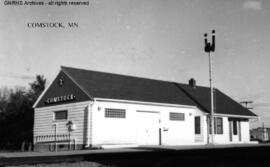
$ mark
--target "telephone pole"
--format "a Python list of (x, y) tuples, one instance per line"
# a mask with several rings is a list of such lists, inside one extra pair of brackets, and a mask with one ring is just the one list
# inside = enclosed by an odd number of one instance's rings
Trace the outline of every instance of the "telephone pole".
[(205, 40), (204, 38), (205, 44), (204, 50), (207, 54), (208, 52), (209, 62), (209, 74), (210, 80), (209, 78), (210, 83), (210, 87), (211, 105), (210, 122), (210, 126), (211, 138), (210, 143), (213, 144), (214, 144), (214, 92), (213, 87), (214, 89), (213, 81), (212, 77), (213, 78), (212, 61), (212, 57), (211, 52), (214, 52), (215, 50), (215, 30), (212, 30), (212, 45), (207, 39), (207, 33), (204, 34)]

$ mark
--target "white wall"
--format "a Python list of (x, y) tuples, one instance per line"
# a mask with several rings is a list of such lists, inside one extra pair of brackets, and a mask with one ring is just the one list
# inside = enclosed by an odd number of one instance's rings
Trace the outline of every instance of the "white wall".
[(229, 124), (228, 117), (220, 117), (218, 118), (222, 118), (223, 124), (223, 134), (215, 134), (214, 137), (214, 142), (217, 144), (222, 144), (229, 143)]
[[(138, 139), (138, 129), (141, 129), (147, 126), (147, 122), (138, 119), (138, 115), (137, 110), (144, 111), (156, 112), (159, 116), (161, 121), (157, 128), (157, 130), (161, 127), (162, 131), (161, 136), (161, 140), (163, 145), (179, 145), (194, 144), (195, 139), (194, 128), (194, 118), (195, 108), (172, 107), (156, 106), (140, 104), (132, 104), (128, 103), (112, 102), (96, 101), (92, 107), (92, 144), (95, 145), (118, 144), (138, 144), (141, 139)], [(104, 115), (105, 108), (126, 109), (126, 119), (118, 118), (105, 118)], [(185, 121), (169, 121), (169, 112), (179, 112), (185, 114)], [(149, 122), (150, 124), (154, 122)]]
[[(76, 130), (72, 132), (71, 133), (71, 137), (76, 139), (76, 143), (79, 144), (83, 144), (86, 125), (85, 113), (86, 115), (90, 101), (86, 101), (88, 102), (73, 103), (47, 107), (37, 108), (35, 109), (34, 126), (34, 137), (42, 135), (54, 135), (55, 131), (54, 126), (52, 125), (56, 124), (57, 128), (57, 134), (64, 134), (62, 133), (68, 134), (67, 127), (66, 129), (66, 124), (70, 119), (76, 126)], [(55, 111), (59, 111), (61, 110), (68, 110), (68, 120), (56, 121), (53, 120), (53, 116)]]
[[(89, 143), (93, 145), (133, 144), (149, 144), (153, 143), (158, 144), (156, 138), (159, 138), (159, 128), (161, 128), (161, 139), (162, 145), (180, 145), (203, 144), (207, 144), (207, 116), (203, 114), (203, 112), (196, 108), (190, 107), (177, 107), (140, 104), (135, 104), (115, 102), (95, 101), (89, 113), (90, 124), (88, 125), (89, 133)], [(57, 124), (57, 134), (67, 133), (66, 122), (71, 119), (76, 126), (76, 130), (71, 133), (72, 138), (76, 138), (77, 144), (87, 144), (87, 114), (90, 101), (77, 103), (65, 104), (55, 106), (38, 108), (35, 109), (34, 130), (34, 136), (47, 135), (54, 135), (54, 124)], [(223, 135), (216, 134), (214, 139), (216, 144), (229, 144), (229, 124), (228, 117), (223, 117)], [(104, 108), (126, 109), (126, 119), (116, 118), (105, 118)], [(241, 122), (242, 143), (249, 143), (249, 122)], [(53, 121), (53, 113), (60, 110), (68, 110), (68, 120), (60, 121)], [(185, 121), (173, 121), (169, 120), (169, 112), (185, 113)], [(152, 138), (148, 141), (140, 137), (140, 130), (144, 130), (148, 128), (154, 129)], [(201, 116), (201, 135), (195, 135), (194, 118), (196, 116)], [(151, 114), (143, 113), (138, 114), (137, 110), (155, 112)], [(149, 122), (143, 117), (150, 117)], [(239, 143), (237, 140), (232, 143)]]
[[(228, 117), (222, 117), (223, 119), (223, 134), (215, 134), (214, 141), (217, 144), (223, 144), (240, 143), (249, 143), (250, 141), (249, 126), (249, 122), (247, 121), (241, 121), (237, 123), (238, 128), (238, 134), (236, 135), (232, 135), (232, 137), (233, 141), (230, 141), (230, 137), (229, 122)], [(239, 141), (239, 132), (241, 133), (241, 141)], [(238, 123), (240, 123), (241, 130), (239, 131), (239, 125)]]
[[(239, 141), (239, 136), (237, 135), (233, 135), (233, 140), (231, 143), (230, 138), (229, 122), (228, 117), (220, 116), (221, 119), (222, 117), (223, 123), (223, 134), (215, 134), (214, 137), (214, 143), (217, 144), (223, 144), (242, 143), (249, 143), (250, 141), (249, 126), (249, 122), (247, 121), (242, 121), (240, 122), (241, 132), (241, 141)], [(203, 114), (203, 112), (198, 109), (196, 110), (195, 111), (195, 116), (200, 116), (201, 118), (201, 135), (195, 135), (195, 142), (199, 144), (207, 144), (208, 138), (208, 130), (207, 119), (207, 115)]]
[[(201, 134), (195, 134), (195, 143), (200, 144), (206, 144), (207, 142), (207, 117), (205, 113), (198, 109), (196, 109), (194, 114), (194, 118), (196, 116), (200, 116), (201, 124)], [(195, 133), (195, 129), (193, 129), (194, 134)], [(195, 118), (194, 119), (195, 121)]]
[(129, 144), (136, 143), (135, 139), (136, 135), (134, 133), (136, 121), (135, 119), (131, 119), (135, 116), (133, 112), (126, 112), (126, 118), (105, 118), (105, 111), (104, 113), (105, 108), (125, 109), (126, 108), (116, 103), (105, 103), (95, 102), (92, 107), (92, 119), (91, 117), (92, 125), (92, 130), (91, 134), (92, 142), (93, 145), (110, 144), (114, 144), (118, 143), (123, 144)]
[(241, 121), (241, 127), (242, 137), (242, 141), (243, 143), (247, 143), (250, 142), (250, 132), (249, 125), (249, 121)]

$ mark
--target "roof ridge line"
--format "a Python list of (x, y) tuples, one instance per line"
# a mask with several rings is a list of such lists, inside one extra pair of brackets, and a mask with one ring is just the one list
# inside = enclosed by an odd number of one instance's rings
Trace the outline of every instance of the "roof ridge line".
[[(100, 73), (106, 74), (119, 76), (124, 77), (128, 77), (142, 79), (150, 80), (155, 81), (170, 83), (174, 83), (181, 84), (187, 86), (190, 84), (186, 83), (182, 83), (174, 81), (165, 80), (152, 78), (143, 77), (137, 76), (126, 74), (122, 74), (109, 72), (101, 71), (91, 70), (83, 68), (71, 67), (65, 66), (61, 66), (61, 69), (67, 68), (77, 70), (81, 70)], [(198, 87), (209, 88), (209, 87), (198, 85), (197, 85)]]

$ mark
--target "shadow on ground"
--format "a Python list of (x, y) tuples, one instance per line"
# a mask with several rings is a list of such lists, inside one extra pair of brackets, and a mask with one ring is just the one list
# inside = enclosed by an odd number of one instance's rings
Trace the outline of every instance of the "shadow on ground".
[(269, 163), (270, 145), (258, 146), (253, 147), (227, 147), (211, 148), (207, 147), (187, 149), (179, 149), (172, 147), (168, 148), (158, 147), (159, 148), (151, 147), (129, 148), (128, 151), (119, 150), (119, 151), (102, 151), (92, 152), (91, 149), (88, 153), (87, 151), (76, 152), (80, 154), (52, 154), (49, 156), (38, 156), (18, 157), (0, 158), (0, 166), (9, 164), (13, 165), (30, 164), (36, 165), (43, 164), (55, 164), (56, 166), (62, 163), (66, 163), (75, 166), (79, 165), (82, 166), (89, 166), (89, 163), (96, 164), (96, 166), (105, 167), (109, 166), (122, 167), (130, 167), (153, 166), (155, 167), (164, 166), (168, 167), (173, 166), (178, 166), (191, 167), (195, 166), (206, 167), (254, 167), (265, 166)]
[(178, 150), (159, 148), (155, 148), (143, 147), (139, 149), (145, 150), (149, 150), (149, 152), (140, 152), (119, 154), (109, 155), (103, 155), (103, 157), (85, 157), (89, 161), (94, 161), (107, 166), (127, 167), (156, 166), (189, 166), (221, 167), (254, 167), (265, 166), (269, 163), (270, 147), (233, 148), (203, 149), (182, 150)]

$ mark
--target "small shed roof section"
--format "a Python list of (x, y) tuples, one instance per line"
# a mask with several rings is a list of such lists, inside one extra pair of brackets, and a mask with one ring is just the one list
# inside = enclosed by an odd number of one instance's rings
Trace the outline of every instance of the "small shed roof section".
[[(244, 107), (240, 104), (228, 96), (217, 89), (214, 89), (214, 97), (215, 109), (215, 113), (222, 114), (234, 115), (253, 116), (258, 116), (252, 112)], [(176, 86), (177, 86), (185, 92), (187, 96), (189, 96), (197, 105), (200, 108), (204, 111), (210, 114), (211, 108), (210, 88), (206, 87), (197, 86), (194, 88), (188, 85), (182, 84), (177, 83)]]

